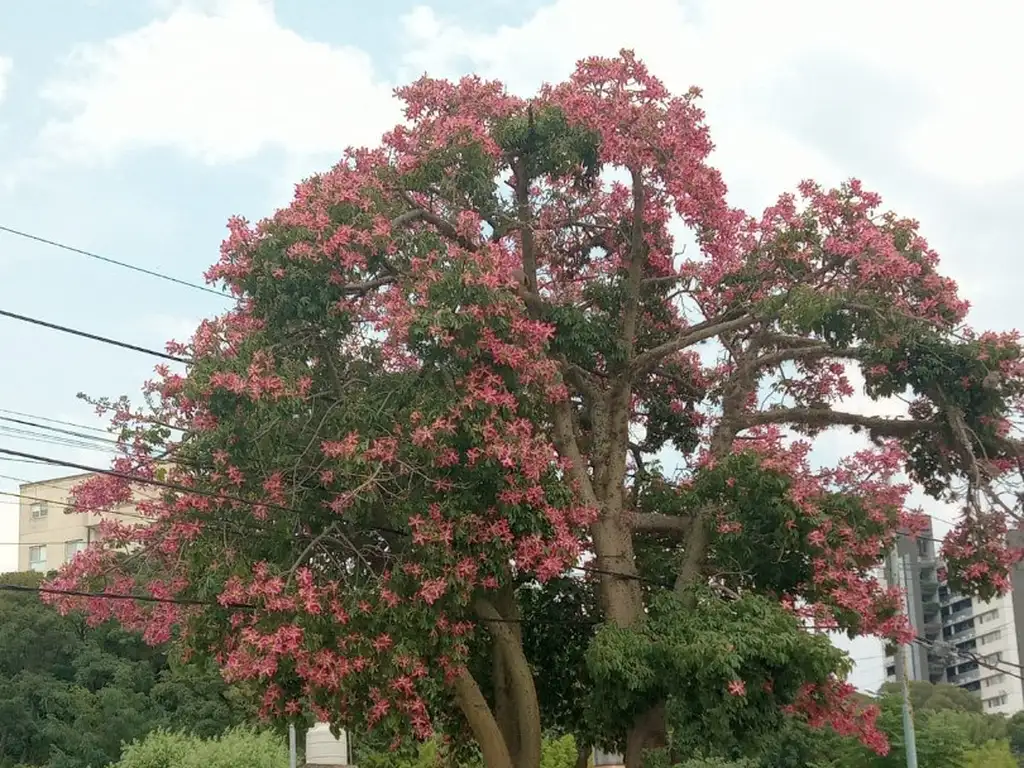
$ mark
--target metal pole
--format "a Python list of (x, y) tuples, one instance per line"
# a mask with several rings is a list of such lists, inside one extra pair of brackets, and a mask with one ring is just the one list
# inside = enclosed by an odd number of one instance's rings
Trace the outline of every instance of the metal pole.
[[(897, 673), (901, 683), (902, 699), (902, 719), (907, 768), (918, 768), (916, 745), (916, 738), (908, 677), (909, 655), (909, 644), (902, 644), (895, 658)], [(906, 575), (902, 573), (901, 565), (898, 554), (898, 545), (893, 546), (891, 562), (895, 582), (902, 586), (904, 593), (904, 607), (905, 613), (913, 628), (913, 623), (910, 619), (910, 609), (907, 598)]]
[(294, 724), (289, 724), (289, 764), (290, 768), (296, 768), (297, 764), (297, 747), (296, 730)]

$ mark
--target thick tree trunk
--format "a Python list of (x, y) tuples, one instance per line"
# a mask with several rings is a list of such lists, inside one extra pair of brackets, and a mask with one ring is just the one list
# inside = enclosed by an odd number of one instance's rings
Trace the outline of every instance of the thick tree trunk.
[(509, 677), (507, 673), (503, 655), (496, 643), (492, 650), (492, 670), (494, 693), (494, 713), (513, 762), (517, 762), (520, 742), (520, 737)]
[(495, 678), (495, 722), (506, 746), (506, 750), (515, 768), (538, 768), (540, 762), (542, 735), (539, 705), (531, 668), (523, 650), (519, 626), (504, 619), (518, 619), (518, 611), (506, 609), (511, 615), (503, 616), (491, 602), (479, 598), (474, 604), (475, 612), (487, 625), (494, 642), (495, 663), (494, 668), (501, 678)]
[(602, 518), (593, 525), (591, 529), (598, 569), (601, 573), (601, 599), (607, 619), (618, 626), (631, 626), (642, 616), (642, 599), (636, 570), (631, 532), (620, 516)]
[(467, 720), (482, 753), (485, 765), (489, 768), (517, 768), (513, 763), (502, 733), (475, 679), (467, 671), (454, 680), (454, 685), (457, 703)]
[(488, 625), (493, 639), (492, 658), (494, 681), (494, 706), (490, 706), (472, 675), (466, 670), (454, 683), (456, 701), (464, 715), (481, 750), (486, 768), (539, 768), (542, 737), (539, 704), (531, 670), (523, 651), (519, 633), (509, 623), (502, 623), (502, 617), (490, 602), (478, 600), (475, 607), (478, 614)]
[(665, 705), (662, 703), (649, 710), (638, 718), (627, 736), (627, 741), (623, 757), (623, 761), (626, 768), (638, 768), (642, 765), (644, 751), (653, 747), (665, 746), (665, 731), (666, 727), (665, 716)]

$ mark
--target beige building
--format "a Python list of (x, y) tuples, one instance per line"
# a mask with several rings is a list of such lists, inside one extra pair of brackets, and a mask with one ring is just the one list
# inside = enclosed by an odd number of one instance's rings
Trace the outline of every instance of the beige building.
[(68, 507), (71, 489), (92, 475), (85, 473), (20, 485), (18, 570), (45, 572), (58, 569), (99, 537), (98, 525), (104, 519), (113, 519), (129, 525), (143, 522), (130, 504), (120, 508), (115, 513), (71, 512)]

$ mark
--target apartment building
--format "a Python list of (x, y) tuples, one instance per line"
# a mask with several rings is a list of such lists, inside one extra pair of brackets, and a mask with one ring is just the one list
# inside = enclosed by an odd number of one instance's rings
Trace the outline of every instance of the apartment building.
[(20, 485), (18, 570), (44, 572), (58, 569), (99, 537), (98, 525), (104, 519), (114, 519), (128, 524), (141, 522), (130, 505), (109, 513), (72, 513), (68, 511), (71, 488), (89, 478), (91, 474), (85, 473)]
[[(933, 534), (930, 529), (916, 539), (900, 537), (893, 557), (885, 568), (885, 582), (899, 585), (907, 594), (908, 616), (921, 641), (907, 648), (908, 679), (957, 685), (981, 698), (985, 712), (1009, 714), (1024, 710), (1024, 684), (1020, 679), (1021, 648), (1024, 641), (1024, 570), (1018, 569), (1013, 576), (1013, 591), (987, 602), (957, 594), (938, 578), (940, 563)], [(885, 659), (886, 680), (895, 682), (904, 657), (891, 648)]]

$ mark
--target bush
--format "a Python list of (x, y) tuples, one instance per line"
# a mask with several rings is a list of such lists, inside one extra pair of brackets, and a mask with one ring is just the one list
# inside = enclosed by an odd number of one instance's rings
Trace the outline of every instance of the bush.
[(165, 731), (156, 731), (126, 746), (115, 768), (281, 768), (288, 765), (289, 756), (287, 747), (279, 737), (271, 733), (259, 732), (244, 728), (236, 728), (225, 732), (221, 737), (214, 739), (204, 739), (184, 734)]

